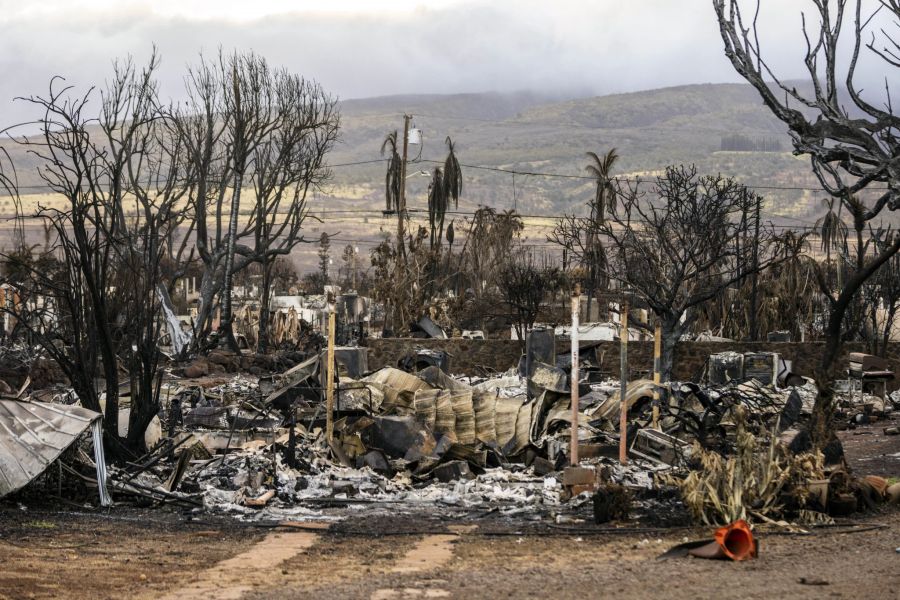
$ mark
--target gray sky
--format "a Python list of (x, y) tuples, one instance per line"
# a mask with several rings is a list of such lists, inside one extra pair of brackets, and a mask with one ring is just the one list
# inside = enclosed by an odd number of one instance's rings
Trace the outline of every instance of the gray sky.
[[(164, 61), (160, 76), (165, 96), (179, 96), (185, 64), (195, 61), (200, 50), (213, 54), (220, 45), (226, 49), (254, 49), (276, 64), (318, 80), (326, 89), (344, 99), (399, 93), (438, 93), (529, 90), (582, 95), (646, 89), (689, 83), (740, 81), (723, 54), (710, 0), (428, 0), (214, 0), (0, 0), (0, 21), (4, 34), (0, 40), (0, 122), (8, 124), (22, 118), (25, 107), (11, 103), (13, 96), (44, 92), (51, 75), (61, 74), (78, 87), (101, 83), (109, 75), (111, 59), (131, 53), (142, 60), (156, 42)], [(781, 75), (800, 78), (798, 37), (801, 9), (810, 3), (797, 0), (763, 0), (764, 43)]]

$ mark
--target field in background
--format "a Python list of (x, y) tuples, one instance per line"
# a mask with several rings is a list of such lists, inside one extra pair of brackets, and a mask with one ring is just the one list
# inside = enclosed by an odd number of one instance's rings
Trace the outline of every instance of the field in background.
[[(402, 128), (402, 114), (410, 113), (423, 133), (422, 151), (412, 145), (407, 184), (407, 200), (415, 223), (426, 223), (425, 210), (430, 171), (445, 157), (445, 136), (453, 137), (465, 179), (459, 210), (447, 216), (459, 222), (481, 205), (503, 210), (514, 209), (524, 216), (526, 242), (538, 253), (552, 250), (546, 239), (556, 216), (580, 211), (593, 192), (593, 182), (585, 176), (586, 150), (602, 153), (615, 146), (621, 157), (614, 172), (626, 177), (650, 179), (668, 164), (695, 163), (700, 172), (736, 177), (765, 196), (765, 218), (780, 227), (808, 230), (822, 213), (821, 192), (805, 157), (793, 157), (784, 128), (763, 106), (755, 91), (741, 83), (675, 87), (641, 92), (561, 101), (534, 94), (468, 94), (383, 97), (342, 102), (342, 138), (329, 157), (335, 175), (329, 187), (309, 197), (310, 215), (305, 237), (312, 243), (299, 245), (292, 258), (302, 272), (315, 269), (317, 242), (322, 231), (335, 236), (331, 251), (336, 265), (343, 247), (352, 242), (365, 257), (385, 234), (395, 235), (396, 218), (382, 216), (384, 167), (378, 150), (387, 132)], [(56, 202), (36, 175), (34, 159), (8, 140), (0, 143), (16, 160), (26, 213), (38, 205), (53, 206)], [(782, 152), (722, 151), (724, 138), (738, 134), (752, 140), (775, 140)], [(12, 200), (0, 196), (0, 245), (9, 246), (13, 210)], [(43, 243), (43, 232), (39, 223), (30, 223), (27, 235), (30, 243)], [(863, 199), (873, 199), (878, 191), (866, 191)]]

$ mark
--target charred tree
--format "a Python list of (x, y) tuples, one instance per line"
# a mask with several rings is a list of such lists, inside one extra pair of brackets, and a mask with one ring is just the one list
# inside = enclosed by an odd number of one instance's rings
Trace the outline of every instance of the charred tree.
[(739, 255), (732, 241), (757, 226), (740, 216), (747, 206), (756, 202), (755, 196), (744, 186), (730, 179), (698, 175), (695, 167), (667, 167), (665, 174), (657, 178), (649, 192), (642, 191), (644, 181), (617, 182), (618, 202), (598, 229), (614, 250), (606, 274), (644, 301), (662, 325), (662, 379), (667, 382), (671, 375), (675, 345), (697, 317), (699, 308), (731, 287), (783, 260), (785, 255), (770, 248), (776, 239), (770, 228), (760, 227), (757, 260), (751, 260), (751, 250), (744, 248), (745, 255)]
[(551, 290), (556, 288), (556, 283), (561, 279), (558, 270), (552, 267), (541, 267), (535, 263), (533, 256), (528, 255), (510, 260), (500, 269), (497, 284), (502, 297), (511, 310), (513, 317), (513, 325), (524, 349), (527, 332), (531, 330), (542, 308), (546, 306), (546, 301)]
[[(806, 53), (801, 59), (812, 82), (807, 92), (779, 79), (766, 62), (760, 43), (758, 24), (759, 4), (750, 20), (745, 20), (739, 0), (713, 0), (725, 52), (737, 72), (757, 90), (767, 108), (788, 128), (796, 154), (809, 155), (813, 172), (825, 190), (848, 208), (857, 193), (876, 184), (885, 184), (880, 195), (862, 211), (861, 218), (866, 223), (878, 218), (885, 209), (893, 211), (900, 208), (900, 117), (891, 106), (891, 86), (900, 71), (900, 51), (897, 35), (900, 24), (900, 1), (888, 0), (873, 3), (817, 0), (812, 1), (814, 18), (804, 15), (801, 34), (806, 41)], [(816, 373), (819, 392), (814, 411), (813, 435), (818, 445), (825, 444), (833, 435), (832, 419), (834, 412), (832, 386), (834, 366), (841, 348), (845, 315), (866, 282), (900, 250), (900, 235), (895, 235), (875, 253), (864, 259), (854, 272), (828, 293), (829, 313), (825, 330), (826, 349)], [(872, 91), (864, 94), (856, 82), (857, 67), (861, 61), (883, 64), (886, 98), (872, 98)]]
[[(114, 77), (100, 92), (100, 112), (93, 116), (88, 111), (94, 90), (78, 96), (57, 77), (51, 81), (49, 94), (25, 99), (42, 112), (37, 121), (43, 131), (40, 136), (15, 138), (34, 158), (41, 179), (64, 202), (62, 208), (40, 207), (30, 216), (41, 221), (51, 234), (26, 273), (8, 282), (30, 301), (10, 308), (32, 337), (64, 371), (84, 407), (103, 412), (107, 445), (113, 456), (121, 457), (142, 452), (144, 429), (158, 411), (160, 304), (155, 293), (167, 237), (183, 218), (179, 172), (182, 145), (170, 137), (158, 100), (154, 73), (159, 62), (155, 52), (146, 67), (138, 70), (130, 59), (115, 64)], [(119, 360), (124, 360), (132, 375), (132, 393), (128, 438), (123, 446), (119, 438)], [(95, 387), (95, 378), (104, 380), (105, 400)]]
[[(200, 349), (211, 330), (217, 297), (222, 308), (222, 335), (229, 341), (231, 284), (234, 274), (255, 263), (262, 266), (261, 312), (267, 312), (272, 278), (271, 262), (281, 256), (287, 256), (296, 245), (308, 241), (301, 235), (302, 227), (309, 214), (306, 202), (309, 192), (327, 183), (331, 174), (324, 161), (337, 139), (340, 120), (335, 99), (314, 82), (283, 70), (272, 70), (263, 58), (252, 53), (221, 56), (217, 62), (203, 61), (188, 74), (188, 105), (175, 111), (177, 125), (185, 134), (191, 183), (190, 200), (195, 212), (192, 229), (197, 253), (204, 267), (192, 349)], [(262, 350), (268, 347), (267, 319), (261, 318), (258, 339)], [(240, 208), (249, 195), (251, 203)], [(247, 186), (252, 194), (241, 192)]]

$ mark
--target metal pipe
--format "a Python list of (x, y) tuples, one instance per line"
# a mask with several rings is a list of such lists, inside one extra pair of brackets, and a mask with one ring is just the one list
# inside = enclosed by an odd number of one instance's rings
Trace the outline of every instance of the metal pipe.
[(570, 336), (571, 358), (570, 390), (571, 396), (570, 462), (572, 466), (577, 466), (579, 462), (578, 451), (578, 421), (579, 399), (578, 385), (579, 377), (579, 338), (578, 334), (580, 302), (580, 284), (576, 284), (575, 290), (571, 299), (571, 317), (572, 323)]
[(332, 304), (332, 309), (329, 313), (328, 324), (327, 369), (326, 398), (326, 436), (329, 443), (333, 441), (333, 431), (334, 425), (333, 420), (334, 398), (334, 361), (335, 329), (335, 312)]

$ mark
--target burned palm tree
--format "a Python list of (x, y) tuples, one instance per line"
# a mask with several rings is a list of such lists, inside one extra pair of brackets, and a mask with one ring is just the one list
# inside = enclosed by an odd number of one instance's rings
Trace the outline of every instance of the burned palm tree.
[[(826, 254), (826, 267), (830, 267), (832, 250), (841, 255), (846, 251), (848, 232), (848, 228), (834, 208), (834, 198), (825, 198), (822, 203), (828, 208), (826, 214), (815, 222), (814, 227), (821, 240), (821, 250)], [(842, 260), (838, 260), (836, 268), (838, 287), (841, 287), (841, 272)]]
[(590, 204), (590, 217), (585, 250), (584, 262), (587, 269), (587, 279), (586, 286), (588, 293), (587, 305), (588, 319), (591, 319), (591, 303), (596, 291), (603, 283), (600, 279), (602, 274), (607, 270), (608, 262), (605, 250), (599, 236), (598, 228), (604, 224), (606, 212), (615, 210), (616, 204), (616, 194), (612, 182), (611, 175), (612, 169), (619, 157), (614, 147), (601, 157), (590, 151), (586, 153), (592, 162), (584, 168), (595, 180), (596, 185), (594, 197)]
[(456, 157), (454, 144), (449, 135), (445, 141), (448, 147), (448, 154), (445, 160), (443, 172), (443, 178), (446, 196), (454, 201), (454, 208), (458, 207), (458, 202), (462, 189), (462, 172), (460, 164)]
[(398, 152), (398, 134), (396, 130), (387, 135), (381, 146), (381, 156), (388, 154), (388, 164), (385, 177), (385, 189), (386, 211), (391, 211), (395, 210), (399, 211), (400, 193), (402, 182), (402, 160)]
[(607, 270), (608, 264), (606, 254), (600, 239), (600, 230), (605, 222), (607, 215), (616, 208), (616, 193), (611, 175), (612, 169), (619, 156), (614, 148), (601, 157), (592, 151), (586, 154), (592, 161), (585, 169), (595, 179), (596, 185), (594, 196), (586, 203), (589, 210), (589, 217), (583, 217), (572, 214), (562, 216), (547, 240), (563, 247), (564, 265), (571, 259), (578, 262), (582, 273), (583, 284), (588, 297), (587, 310), (589, 320), (591, 313), (591, 304), (597, 290), (603, 282), (601, 278)]
[(431, 249), (440, 248), (444, 234), (445, 215), (452, 200), (454, 208), (458, 208), (458, 202), (462, 189), (462, 174), (461, 167), (455, 153), (455, 148), (452, 139), (448, 136), (445, 141), (448, 147), (448, 154), (445, 160), (443, 168), (435, 167), (429, 188), (428, 203), (429, 220), (431, 231), (430, 239)]
[(612, 148), (602, 158), (594, 152), (587, 151), (586, 155), (591, 159), (591, 163), (585, 169), (596, 181), (595, 195), (591, 207), (591, 218), (603, 222), (604, 214), (609, 210), (615, 210), (616, 204), (616, 197), (615, 190), (612, 184), (611, 175), (612, 169), (619, 157), (616, 149)]
[(403, 207), (399, 206), (402, 201), (403, 187), (403, 160), (397, 150), (397, 131), (395, 130), (388, 134), (381, 144), (381, 155), (389, 154), (387, 170), (384, 175), (384, 187), (385, 215), (397, 210), (397, 252), (400, 257), (406, 256), (406, 251), (403, 242)]
[(444, 177), (443, 170), (439, 167), (435, 167), (432, 175), (432, 179), (429, 185), (428, 192), (428, 211), (430, 231), (430, 247), (433, 252), (436, 247), (440, 247), (442, 235), (438, 230), (439, 226), (442, 227), (444, 217), (448, 204), (448, 199), (444, 182)]
[(387, 135), (381, 146), (381, 155), (389, 154), (387, 168), (385, 176), (385, 195), (386, 205), (385, 216), (395, 210), (398, 218), (397, 251), (400, 258), (405, 256), (403, 225), (404, 212), (401, 208), (403, 179), (403, 161), (398, 151), (398, 134), (396, 130)]

